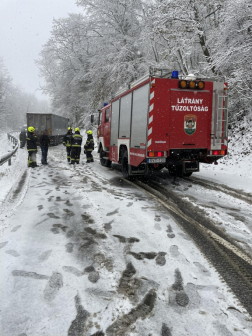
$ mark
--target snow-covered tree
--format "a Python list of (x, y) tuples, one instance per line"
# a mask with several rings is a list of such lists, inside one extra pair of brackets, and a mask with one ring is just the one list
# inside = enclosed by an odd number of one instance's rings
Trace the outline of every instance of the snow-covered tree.
[(86, 104), (87, 99), (85, 99), (88, 94), (88, 84), (87, 80), (88, 64), (88, 57), (85, 55), (89, 53), (89, 42), (87, 38), (87, 31), (88, 27), (82, 15), (71, 15), (65, 19), (54, 20), (52, 35), (48, 42), (44, 46), (37, 63), (40, 69), (42, 75), (46, 81), (46, 85), (42, 87), (44, 91), (52, 97), (52, 104), (54, 111), (63, 115), (75, 118), (76, 112)]
[(215, 68), (226, 77), (229, 85), (230, 93), (230, 111), (239, 118), (252, 113), (251, 99), (252, 93), (252, 80), (251, 76), (252, 72), (252, 0), (238, 0), (236, 1), (229, 1), (228, 5), (226, 6), (223, 21), (221, 28), (221, 33), (215, 41), (213, 51), (213, 63)]
[(141, 10), (140, 2), (136, 1), (103, 0), (78, 2), (86, 11), (87, 15), (71, 15), (65, 19), (55, 20), (51, 38), (42, 50), (40, 59), (38, 63), (42, 74), (46, 79), (45, 91), (52, 95), (53, 107), (57, 109), (71, 117), (78, 111), (85, 114), (91, 111), (103, 101), (110, 99), (119, 87), (134, 80), (147, 71), (148, 66), (144, 60), (140, 38), (142, 29), (139, 14)]
[(250, 81), (251, 19), (251, 0), (177, 0), (77, 0), (77, 4), (83, 7), (84, 11), (82, 15), (71, 14), (67, 18), (55, 20), (51, 37), (43, 48), (38, 63), (42, 74), (46, 80), (46, 85), (42, 88), (51, 95), (54, 111), (70, 117), (74, 120), (78, 119), (82, 120), (103, 102), (113, 97), (118, 88), (126, 85), (146, 72), (150, 66), (174, 70), (178, 70), (185, 75), (191, 72), (197, 74), (202, 77), (206, 76), (217, 77), (224, 76), (229, 84), (232, 101), (231, 105), (245, 110), (250, 108), (250, 99), (251, 85)]
[(21, 89), (17, 86), (12, 83), (12, 79), (9, 74), (1, 59), (0, 60), (0, 130), (2, 131), (19, 130), (26, 122), (26, 112), (38, 112), (44, 113), (49, 112), (49, 105), (47, 101), (38, 101), (34, 94), (30, 94), (26, 93)]
[(216, 75), (216, 70), (212, 63), (211, 45), (209, 43), (211, 37), (216, 35), (218, 31), (220, 22), (222, 21), (221, 14), (226, 0), (221, 1), (216, 0), (154, 0), (148, 8), (148, 34), (158, 47), (156, 60), (163, 66), (170, 68), (178, 68), (184, 75), (190, 72), (199, 73), (203, 72), (206, 74)]
[(9, 75), (7, 70), (4, 65), (2, 60), (0, 58), (0, 129), (6, 129), (7, 127), (7, 121), (6, 117), (9, 113), (7, 103), (8, 98), (11, 85), (11, 78)]

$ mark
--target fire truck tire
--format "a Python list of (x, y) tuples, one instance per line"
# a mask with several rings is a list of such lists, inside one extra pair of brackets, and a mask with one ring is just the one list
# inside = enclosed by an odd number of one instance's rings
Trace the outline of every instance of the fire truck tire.
[(122, 156), (122, 173), (124, 178), (128, 179), (130, 177), (129, 170), (128, 159), (128, 155), (127, 150), (125, 150)]
[(107, 168), (111, 168), (112, 162), (110, 160), (106, 160), (105, 165)]
[(173, 177), (173, 176), (177, 175), (176, 174), (175, 170), (169, 167), (169, 169), (167, 166), (168, 172), (169, 170), (169, 175)]
[(101, 147), (100, 152), (100, 162), (102, 166), (105, 166), (106, 164), (106, 160), (102, 158), (105, 156), (105, 153)]
[(101, 147), (100, 152), (100, 162), (102, 166), (110, 168), (111, 166), (112, 161), (111, 163), (111, 161), (103, 158), (105, 155), (106, 157), (106, 151), (105, 153)]
[(179, 177), (183, 177), (183, 174), (182, 169), (177, 168), (173, 167), (170, 167), (168, 168), (170, 176), (175, 177), (173, 176)]

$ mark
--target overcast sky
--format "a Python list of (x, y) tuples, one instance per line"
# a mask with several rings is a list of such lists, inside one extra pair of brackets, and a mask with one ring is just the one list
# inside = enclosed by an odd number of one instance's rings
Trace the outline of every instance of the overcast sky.
[(37, 59), (43, 44), (45, 44), (49, 38), (52, 25), (53, 18), (67, 17), (68, 13), (78, 13), (83, 12), (82, 8), (75, 6), (75, 0), (0, 0), (0, 56), (3, 60), (5, 65), (13, 79), (14, 84), (20, 85), (26, 92), (35, 93), (37, 97), (45, 99), (41, 92), (35, 91), (43, 80), (39, 77), (39, 71), (33, 60)]

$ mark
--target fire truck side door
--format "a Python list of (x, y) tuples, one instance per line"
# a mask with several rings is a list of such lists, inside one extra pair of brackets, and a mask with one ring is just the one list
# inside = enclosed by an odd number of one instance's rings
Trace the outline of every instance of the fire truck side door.
[(103, 112), (105, 112), (104, 115), (104, 130), (103, 134), (104, 138), (104, 145), (105, 147), (109, 147), (110, 143), (110, 107), (108, 108)]

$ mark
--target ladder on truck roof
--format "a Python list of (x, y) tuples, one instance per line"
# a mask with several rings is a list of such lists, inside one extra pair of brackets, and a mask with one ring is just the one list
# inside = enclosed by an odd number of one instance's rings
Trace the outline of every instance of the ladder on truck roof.
[[(221, 90), (222, 91), (214, 90), (215, 96), (214, 117), (213, 138), (213, 146), (220, 145), (224, 145), (224, 141), (227, 137), (228, 125), (228, 110), (227, 108), (228, 104), (228, 100), (227, 91)], [(224, 123), (224, 127), (222, 127), (223, 121)]]
[(150, 67), (149, 70), (149, 74), (151, 77), (162, 78), (171, 78), (171, 77), (173, 70), (168, 69), (164, 69), (154, 68)]

